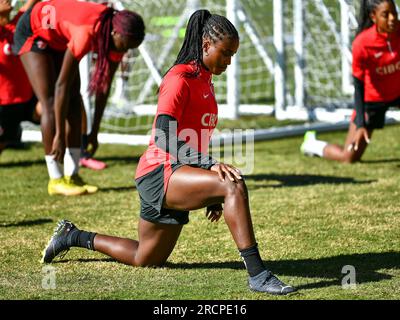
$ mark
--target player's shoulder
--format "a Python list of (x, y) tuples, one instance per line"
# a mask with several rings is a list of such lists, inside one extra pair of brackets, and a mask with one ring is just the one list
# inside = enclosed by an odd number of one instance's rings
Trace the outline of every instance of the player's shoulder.
[(163, 82), (163, 83), (170, 82), (168, 83), (173, 83), (176, 85), (180, 85), (187, 84), (189, 79), (188, 79), (186, 75), (193, 72), (193, 68), (190, 65), (186, 64), (179, 64), (174, 66), (168, 71), (164, 77)]
[(193, 73), (195, 70), (193, 65), (191, 64), (176, 64), (178, 65), (174, 65), (168, 72), (167, 75), (172, 76), (185, 77), (185, 75), (189, 73)]
[(375, 40), (375, 36), (376, 32), (374, 28), (374, 26), (371, 27), (366, 29), (360, 32), (355, 38), (353, 42), (353, 47), (356, 46), (358, 47), (367, 46), (374, 42)]

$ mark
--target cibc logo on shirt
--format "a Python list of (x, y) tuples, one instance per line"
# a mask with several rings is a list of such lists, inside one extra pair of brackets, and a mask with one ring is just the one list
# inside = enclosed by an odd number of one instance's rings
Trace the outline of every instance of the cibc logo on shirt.
[(212, 128), (216, 126), (216, 123), (218, 118), (217, 114), (207, 113), (206, 113), (202, 116), (201, 123), (202, 125), (206, 127), (212, 127)]
[(376, 73), (380, 75), (387, 75), (392, 74), (398, 71), (400, 71), (400, 61), (399, 61), (396, 63), (391, 64), (376, 68)]
[(12, 54), (11, 45), (8, 43), (6, 43), (3, 48), (3, 51), (6, 56), (10, 56)]

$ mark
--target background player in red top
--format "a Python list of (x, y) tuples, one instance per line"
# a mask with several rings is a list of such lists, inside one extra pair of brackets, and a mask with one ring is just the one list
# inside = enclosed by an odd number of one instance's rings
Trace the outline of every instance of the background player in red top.
[(208, 10), (197, 10), (189, 20), (183, 45), (174, 66), (167, 73), (160, 87), (157, 113), (153, 128), (153, 135), (148, 149), (141, 158), (136, 174), (136, 184), (141, 200), (141, 211), (138, 229), (139, 241), (97, 234), (79, 230), (71, 222), (64, 220), (59, 223), (52, 238), (44, 251), (43, 262), (49, 263), (61, 252), (75, 246), (96, 250), (112, 257), (120, 262), (134, 266), (159, 266), (165, 263), (174, 248), (183, 226), (188, 222), (189, 211), (207, 207), (206, 215), (211, 222), (219, 220), (222, 214), (243, 259), (249, 275), (249, 285), (252, 290), (277, 294), (286, 294), (294, 291), (293, 287), (285, 285), (269, 271), (265, 267), (258, 250), (251, 219), (248, 195), (246, 185), (238, 169), (230, 165), (218, 163), (206, 153), (211, 134), (217, 122), (217, 106), (211, 81), (212, 75), (220, 75), (226, 70), (239, 46), (239, 35), (231, 22), (224, 17), (210, 14)]
[(301, 151), (305, 154), (318, 156), (346, 163), (353, 163), (359, 161), (364, 153), (369, 143), (374, 129), (384, 128), (386, 112), (390, 106), (400, 106), (400, 30), (398, 20), (398, 15), (394, 1), (390, 0), (364, 0), (361, 4), (358, 33), (353, 43), (353, 75), (355, 90), (355, 106), (344, 147), (320, 141), (315, 138), (315, 132), (311, 131), (306, 133), (304, 142), (301, 147)]
[(11, 21), (10, 16), (12, 8), (10, 0), (0, 0), (0, 153), (7, 147), (14, 143), (18, 138), (21, 132), (20, 122), (25, 121), (30, 121), (36, 123), (40, 121), (40, 116), (36, 111), (40, 109), (36, 107), (37, 103), (28, 79), (19, 58), (12, 54), (13, 37), (18, 20), (25, 11), (39, 0), (28, 0), (15, 17)]
[[(52, 0), (38, 3), (21, 17), (14, 38), (14, 49), (20, 56), (35, 93), (43, 108), (41, 123), (46, 162), (50, 178), (48, 189), (49, 194), (77, 195), (96, 192), (98, 187), (85, 184), (78, 174), (81, 142), (81, 107), (79, 62), (88, 52), (93, 51), (98, 55), (95, 69), (90, 82), (90, 93), (96, 95), (99, 107), (95, 112), (95, 122), (99, 124), (110, 88), (111, 81), (116, 69), (124, 54), (129, 49), (138, 47), (144, 39), (144, 23), (140, 15), (128, 10), (118, 11), (100, 4), (73, 0)], [(60, 164), (64, 161), (64, 172), (62, 174)]]

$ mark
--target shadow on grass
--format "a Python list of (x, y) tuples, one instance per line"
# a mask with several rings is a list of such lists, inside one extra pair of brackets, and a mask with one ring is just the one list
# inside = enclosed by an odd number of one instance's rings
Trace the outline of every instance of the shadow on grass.
[(359, 181), (353, 178), (349, 177), (322, 176), (320, 175), (295, 175), (273, 174), (262, 174), (256, 175), (245, 176), (246, 181), (273, 181), (269, 184), (261, 186), (257, 185), (253, 186), (250, 184), (248, 189), (253, 189), (261, 187), (271, 187), (275, 188), (286, 187), (291, 187), (312, 185), (319, 184), (368, 184), (378, 181), (376, 180), (367, 180)]
[(55, 260), (51, 263), (54, 264), (63, 264), (73, 262), (87, 263), (96, 262), (118, 262), (114, 259), (110, 258), (90, 258), (84, 259), (86, 258), (81, 258), (79, 259), (69, 259)]
[[(384, 269), (400, 269), (400, 252), (394, 252), (352, 254), (335, 256), (317, 259), (288, 260), (274, 261), (264, 261), (264, 264), (274, 273), (280, 276), (306, 278), (310, 279), (308, 283), (302, 279), (300, 284), (296, 285), (296, 289), (303, 290), (335, 286), (340, 286), (344, 277), (349, 274), (346, 272), (342, 273), (343, 266), (354, 266), (356, 274), (356, 282), (360, 284), (392, 279), (392, 276), (378, 271)], [(164, 267), (172, 269), (225, 269), (244, 270), (244, 263), (237, 261), (228, 261), (226, 262), (210, 262), (188, 263), (173, 263), (167, 262)], [(79, 259), (75, 260), (65, 259), (52, 262), (61, 264), (65, 263), (74, 262), (88, 263), (95, 262), (117, 262), (111, 258), (91, 258), (89, 259)]]
[(99, 188), (98, 193), (100, 192), (104, 193), (111, 192), (117, 192), (130, 191), (134, 191), (136, 190), (136, 186), (135, 185), (131, 185), (131, 186), (111, 187), (105, 188)]
[[(97, 159), (103, 161), (107, 163), (108, 167), (111, 167), (117, 164), (137, 164), (139, 161), (140, 157), (121, 157), (114, 156), (110, 157), (94, 157)], [(45, 165), (45, 163), (44, 159), (39, 159), (35, 160), (31, 160), (25, 161), (26, 160), (1, 163), (0, 164), (0, 168), (9, 168), (24, 167), (28, 167), (36, 165)], [(86, 168), (82, 167), (83, 170), (91, 170)]]
[(138, 163), (140, 158), (139, 156), (98, 156), (100, 157), (95, 156), (95, 159), (105, 162), (108, 165), (112, 165), (113, 162), (120, 164), (127, 164)]
[[(400, 269), (400, 252), (384, 252), (382, 253), (371, 253), (342, 255), (329, 257), (318, 259), (291, 260), (271, 261), (264, 261), (265, 265), (274, 273), (280, 275), (306, 278), (310, 278), (310, 283), (305, 283), (295, 286), (299, 289), (310, 289), (341, 285), (343, 279), (348, 272), (342, 273), (343, 266), (354, 266), (356, 273), (356, 283), (378, 282), (383, 280), (392, 279), (392, 276), (378, 271), (384, 269)], [(180, 268), (183, 269), (212, 269), (216, 268), (225, 269), (245, 269), (242, 262), (192, 263), (171, 263), (167, 262), (166, 267), (174, 269)], [(312, 280), (313, 278), (320, 279), (326, 279), (328, 280), (316, 281)]]
[(398, 158), (393, 158), (391, 159), (384, 159), (366, 160), (361, 160), (361, 163), (370, 164), (375, 164), (392, 163), (400, 163), (400, 159)]
[(17, 222), (1, 222), (0, 220), (0, 228), (19, 227), (28, 227), (45, 224), (47, 223), (51, 223), (54, 221), (51, 219), (37, 219), (35, 220), (25, 220)]
[(41, 159), (37, 159), (39, 160), (21, 161), (11, 162), (1, 163), (0, 164), (0, 168), (9, 168), (26, 167), (30, 167), (36, 165), (45, 165), (45, 161)]

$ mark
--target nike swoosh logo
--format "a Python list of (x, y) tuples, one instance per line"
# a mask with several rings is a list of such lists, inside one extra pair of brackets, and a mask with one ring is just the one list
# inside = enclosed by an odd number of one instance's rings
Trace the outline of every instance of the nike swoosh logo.
[(379, 52), (374, 55), (376, 59), (377, 57), (377, 59), (380, 58), (383, 54), (383, 52)]
[(203, 94), (203, 98), (206, 99), (209, 97), (209, 94)]

